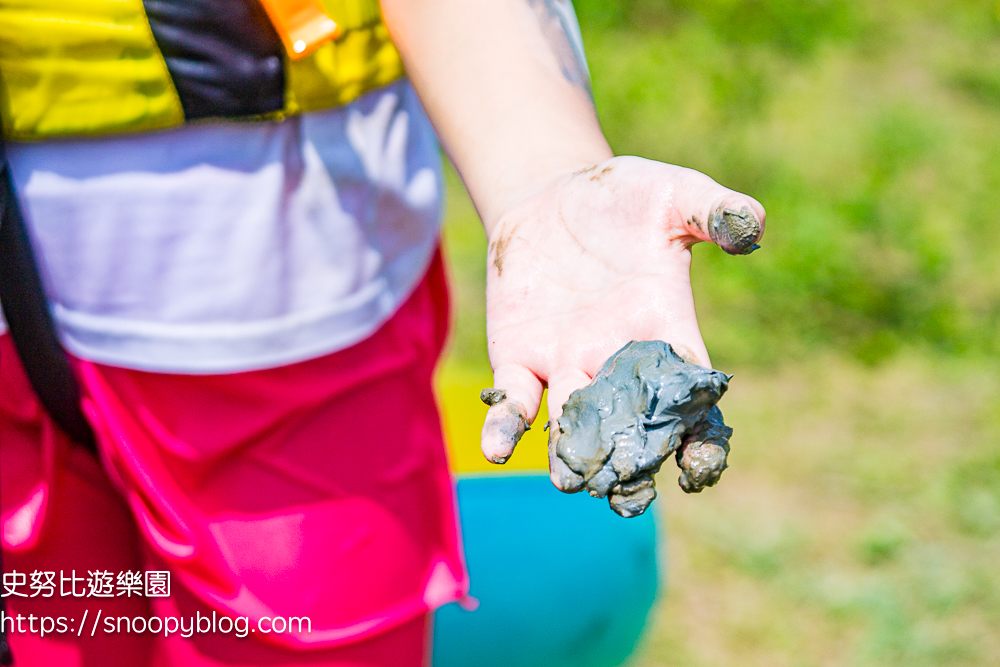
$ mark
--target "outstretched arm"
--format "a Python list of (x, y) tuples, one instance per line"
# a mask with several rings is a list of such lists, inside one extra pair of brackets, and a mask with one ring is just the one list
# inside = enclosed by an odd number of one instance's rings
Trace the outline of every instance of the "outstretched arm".
[(445, 148), (459, 170), (483, 220), (488, 236), (506, 209), (563, 174), (582, 168), (613, 156), (597, 120), (589, 90), (589, 78), (581, 49), (563, 25), (567, 17), (575, 23), (571, 4), (565, 0), (381, 0), (385, 19), (413, 82)]
[(763, 231), (764, 209), (753, 199), (725, 188), (697, 171), (633, 157), (614, 157), (599, 125), (590, 93), (588, 74), (569, 0), (382, 0), (384, 16), (411, 78), (446, 149), (461, 174), (484, 223), (489, 240), (487, 287), (487, 335), (495, 385), (505, 396), (490, 409), (483, 432), (482, 451), (492, 462), (506, 462), (525, 427), (535, 419), (544, 385), (549, 387), (549, 414), (556, 419), (571, 392), (585, 385), (608, 357), (630, 340), (664, 340), (701, 365), (711, 365), (697, 325), (689, 278), (690, 246), (699, 241), (715, 242), (733, 255), (751, 252)]

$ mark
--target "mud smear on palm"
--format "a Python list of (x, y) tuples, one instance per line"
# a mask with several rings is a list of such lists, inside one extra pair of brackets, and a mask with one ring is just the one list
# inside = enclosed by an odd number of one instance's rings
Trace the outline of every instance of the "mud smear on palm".
[(550, 471), (554, 484), (567, 494), (587, 490), (593, 497), (608, 498), (611, 508), (621, 516), (630, 517), (642, 514), (656, 496), (654, 475), (669, 456), (674, 455), (681, 470), (679, 484), (686, 493), (695, 493), (715, 484), (726, 467), (732, 429), (725, 425), (717, 403), (727, 389), (730, 375), (683, 361), (668, 344), (658, 341), (630, 342), (606, 362), (590, 385), (574, 392), (564, 405), (562, 417), (550, 423), (549, 444)]

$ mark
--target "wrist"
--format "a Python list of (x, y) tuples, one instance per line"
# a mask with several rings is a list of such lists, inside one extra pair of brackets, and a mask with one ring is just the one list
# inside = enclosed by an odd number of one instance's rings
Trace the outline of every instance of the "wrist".
[(476, 178), (466, 180), (466, 185), (479, 213), (488, 238), (492, 236), (493, 230), (509, 211), (520, 203), (580, 171), (613, 157), (613, 153), (601, 135), (600, 144), (588, 146), (578, 146), (576, 151), (557, 154), (538, 155), (512, 163), (498, 165), (494, 163), (491, 173), (476, 174)]

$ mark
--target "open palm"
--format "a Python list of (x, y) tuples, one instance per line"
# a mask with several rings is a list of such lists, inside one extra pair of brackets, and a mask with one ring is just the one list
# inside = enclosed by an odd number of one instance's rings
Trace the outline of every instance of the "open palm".
[(550, 417), (557, 418), (571, 392), (588, 384), (594, 374), (611, 355), (631, 340), (663, 340), (694, 363), (711, 366), (699, 329), (690, 284), (691, 245), (702, 240), (715, 242), (732, 255), (751, 252), (763, 231), (765, 211), (754, 199), (725, 188), (698, 171), (633, 157), (616, 157), (565, 177), (508, 210), (493, 229), (489, 243), (487, 283), (487, 330), (490, 360), (494, 373), (494, 392), (483, 432), (482, 446), (485, 457), (499, 464), (506, 461), (524, 430), (536, 417), (543, 388), (547, 385)]

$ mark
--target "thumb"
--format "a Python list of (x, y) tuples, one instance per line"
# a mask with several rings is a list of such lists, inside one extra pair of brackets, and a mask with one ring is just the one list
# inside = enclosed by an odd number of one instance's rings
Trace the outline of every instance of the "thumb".
[(758, 243), (763, 235), (766, 215), (764, 208), (753, 198), (720, 185), (708, 176), (686, 168), (676, 195), (675, 206), (683, 221), (687, 232), (698, 240), (714, 243), (727, 253), (735, 255), (749, 254), (759, 247)]
[(529, 429), (537, 414), (542, 394), (542, 383), (530, 370), (522, 366), (510, 364), (494, 368), (494, 387), (484, 390), (481, 395), (482, 400), (490, 406), (482, 429), (481, 446), (484, 455), (489, 461), (499, 464), (506, 463), (524, 432)]

